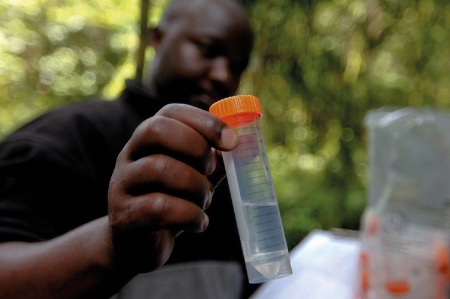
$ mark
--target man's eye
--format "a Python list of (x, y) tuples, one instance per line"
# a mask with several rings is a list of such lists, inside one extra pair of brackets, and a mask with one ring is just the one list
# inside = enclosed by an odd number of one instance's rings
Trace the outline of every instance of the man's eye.
[(217, 47), (214, 47), (213, 45), (201, 43), (197, 43), (197, 47), (202, 55), (205, 57), (210, 58), (212, 58), (218, 55), (218, 51)]
[(200, 51), (203, 56), (208, 57), (211, 55), (211, 50), (209, 46), (201, 44), (198, 44), (198, 47)]

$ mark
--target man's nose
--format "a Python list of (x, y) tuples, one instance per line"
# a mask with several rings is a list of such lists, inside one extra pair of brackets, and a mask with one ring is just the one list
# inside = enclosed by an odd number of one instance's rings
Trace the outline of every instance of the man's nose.
[(231, 71), (230, 66), (229, 60), (225, 57), (224, 56), (220, 56), (215, 58), (212, 64), (212, 66), (210, 70), (210, 79), (214, 81), (219, 82), (225, 86), (230, 87), (232, 84), (234, 79)]

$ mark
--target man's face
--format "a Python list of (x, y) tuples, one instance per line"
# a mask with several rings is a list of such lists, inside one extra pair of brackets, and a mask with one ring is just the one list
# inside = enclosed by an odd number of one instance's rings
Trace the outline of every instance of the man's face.
[(186, 11), (183, 16), (172, 21), (161, 29), (159, 41), (155, 46), (156, 55), (150, 70), (150, 81), (146, 84), (153, 96), (168, 102), (176, 102), (189, 104), (207, 110), (211, 104), (218, 100), (232, 95), (236, 92), (241, 75), (247, 65), (252, 45), (252, 33), (245, 15), (241, 8), (232, 1), (226, 2), (222, 1), (200, 0), (186, 6)]

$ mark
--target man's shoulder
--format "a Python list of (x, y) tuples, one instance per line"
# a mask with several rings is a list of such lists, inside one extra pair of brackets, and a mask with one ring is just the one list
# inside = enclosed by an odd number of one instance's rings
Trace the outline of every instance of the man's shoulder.
[(0, 144), (0, 148), (4, 150), (21, 148), (23, 150), (28, 149), (33, 151), (59, 153), (64, 156), (76, 153), (77, 148), (98, 147), (120, 148), (129, 137), (139, 122), (139, 120), (125, 109), (117, 100), (110, 101), (98, 98), (95, 98), (55, 108), (41, 115), (27, 123), (8, 136)]
[(95, 122), (101, 120), (107, 120), (119, 117), (126, 117), (129, 112), (124, 106), (119, 99), (108, 100), (103, 98), (89, 98), (81, 101), (57, 107), (43, 114), (40, 118), (45, 118), (56, 119), (63, 123), (64, 121), (71, 122), (75, 119), (82, 118)]
[[(108, 132), (113, 129), (113, 125), (121, 126), (130, 119), (134, 120), (136, 117), (121, 104), (119, 100), (107, 100), (100, 98), (93, 98), (78, 102), (52, 108), (34, 119), (25, 124), (12, 134), (13, 138), (37, 135), (44, 137), (49, 137), (53, 136), (58, 137), (64, 135), (67, 139), (72, 134), (88, 134), (91, 130)], [(133, 124), (139, 120), (135, 120)]]

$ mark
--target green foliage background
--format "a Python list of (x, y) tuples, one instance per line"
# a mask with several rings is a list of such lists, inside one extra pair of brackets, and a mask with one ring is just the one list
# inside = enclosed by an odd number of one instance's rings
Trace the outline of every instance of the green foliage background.
[[(367, 170), (364, 116), (369, 110), (387, 105), (400, 106), (431, 106), (446, 109), (450, 106), (450, 4), (442, 0), (246, 0), (257, 35), (256, 46), (249, 69), (245, 74), (239, 93), (255, 94), (260, 98), (265, 113), (262, 121), (268, 149), (270, 162), (289, 246), (293, 247), (312, 229), (346, 228), (358, 229), (361, 214), (366, 202)], [(123, 87), (123, 80), (134, 76), (138, 42), (139, 2), (111, 0), (84, 1), (60, 0), (0, 0), (0, 137), (5, 135), (27, 120), (53, 107), (99, 95), (111, 100)], [(150, 10), (151, 24), (158, 18), (165, 0), (152, 0)], [(148, 50), (147, 56), (151, 59), (152, 51)]]

